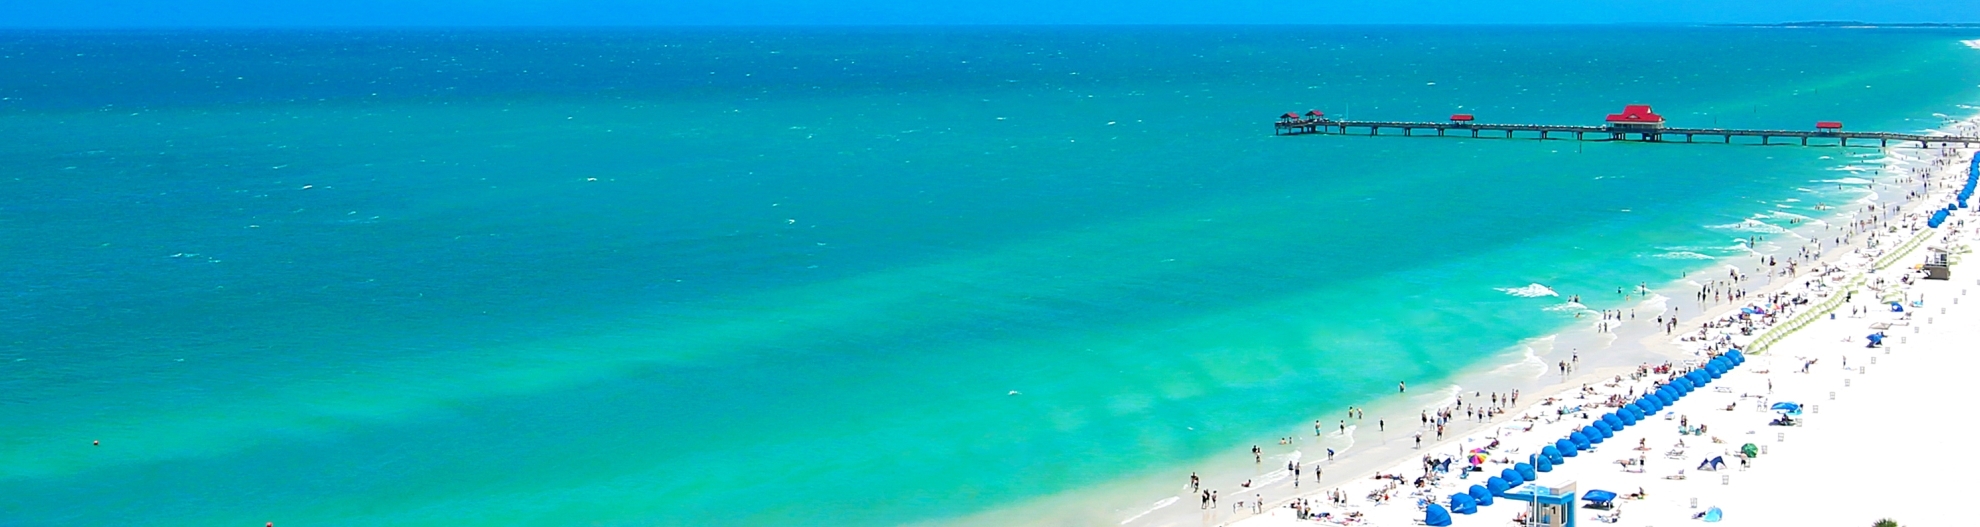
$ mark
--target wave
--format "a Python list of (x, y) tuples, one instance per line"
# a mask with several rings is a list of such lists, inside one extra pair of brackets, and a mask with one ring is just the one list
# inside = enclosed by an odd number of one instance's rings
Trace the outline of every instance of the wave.
[(1656, 258), (1673, 259), (1712, 260), (1718, 259), (1716, 257), (1696, 252), (1686, 251), (1672, 251), (1655, 255)]
[(1815, 180), (1815, 182), (1821, 183), (1844, 184), (1859, 185), (1872, 183), (1872, 181), (1864, 178), (1848, 177), (1844, 177), (1846, 178)]
[(1788, 232), (1784, 228), (1763, 222), (1749, 219), (1737, 223), (1706, 226), (1709, 228), (1715, 229), (1757, 233), (1762, 234), (1782, 234)]
[(1579, 311), (1588, 310), (1587, 306), (1576, 302), (1566, 302), (1566, 303), (1549, 306), (1543, 309), (1546, 311)]
[(1533, 283), (1526, 286), (1517, 288), (1494, 288), (1497, 290), (1515, 296), (1529, 298), (1549, 296), (1559, 297), (1560, 296), (1556, 291), (1544, 285), (1536, 283)]

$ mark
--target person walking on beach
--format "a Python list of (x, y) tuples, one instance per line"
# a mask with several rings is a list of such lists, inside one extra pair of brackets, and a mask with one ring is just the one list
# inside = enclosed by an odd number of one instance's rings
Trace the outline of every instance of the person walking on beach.
[(1382, 432), (1385, 431), (1385, 420), (1378, 420), (1378, 432)]
[(1254, 445), (1251, 449), (1255, 459), (1255, 463), (1262, 463), (1262, 449), (1258, 445)]
[(1334, 458), (1335, 450), (1331, 448), (1327, 448), (1327, 460), (1331, 462)]
[(1200, 489), (1200, 478), (1196, 472), (1191, 472), (1189, 479), (1189, 483), (1191, 491), (1194, 492)]

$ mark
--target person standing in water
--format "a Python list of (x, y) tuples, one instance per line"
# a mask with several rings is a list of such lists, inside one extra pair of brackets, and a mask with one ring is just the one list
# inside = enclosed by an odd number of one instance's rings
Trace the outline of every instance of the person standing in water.
[(1406, 392), (1406, 382), (1399, 381), (1398, 385), (1399, 389), (1399, 393), (1403, 393)]

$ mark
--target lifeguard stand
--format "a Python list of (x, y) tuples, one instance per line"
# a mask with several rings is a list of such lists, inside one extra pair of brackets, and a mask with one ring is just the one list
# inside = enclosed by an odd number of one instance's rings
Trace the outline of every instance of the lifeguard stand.
[(1939, 250), (1933, 250), (1928, 255), (1926, 261), (1920, 268), (1925, 272), (1926, 279), (1946, 280), (1950, 280), (1950, 270), (1948, 256), (1946, 252)]
[(1531, 527), (1577, 527), (1576, 511), (1577, 485), (1574, 480), (1565, 480), (1552, 483), (1532, 482), (1507, 491), (1503, 495), (1504, 499), (1522, 503), (1532, 511), (1525, 525)]

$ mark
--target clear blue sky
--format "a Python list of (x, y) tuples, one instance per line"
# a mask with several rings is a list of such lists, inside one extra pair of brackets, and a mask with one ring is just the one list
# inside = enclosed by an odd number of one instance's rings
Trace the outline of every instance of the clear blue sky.
[(1461, 24), (1720, 23), (1816, 20), (1859, 20), (1893, 22), (1980, 22), (1980, 0), (1193, 0), (477, 0), (14, 0), (0, 4), (0, 27), (177, 27), (200, 26), (271, 27), (316, 26), (592, 26), (862, 24)]

